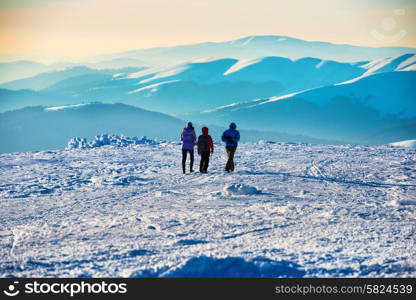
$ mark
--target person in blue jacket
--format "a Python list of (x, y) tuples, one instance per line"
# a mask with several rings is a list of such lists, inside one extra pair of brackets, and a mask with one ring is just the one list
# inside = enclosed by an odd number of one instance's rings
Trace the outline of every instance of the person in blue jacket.
[(226, 150), (228, 159), (225, 167), (225, 171), (227, 172), (234, 171), (234, 155), (236, 151), (240, 138), (240, 134), (238, 130), (236, 130), (236, 126), (237, 127), (235, 123), (231, 123), (228, 130), (224, 131), (223, 135), (222, 136), (222, 141), (226, 143)]

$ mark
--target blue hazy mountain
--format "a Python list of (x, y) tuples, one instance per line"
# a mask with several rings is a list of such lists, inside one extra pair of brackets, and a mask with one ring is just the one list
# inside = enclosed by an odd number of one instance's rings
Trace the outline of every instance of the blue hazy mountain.
[(0, 83), (29, 77), (44, 72), (62, 69), (69, 66), (82, 65), (98, 69), (110, 68), (114, 69), (130, 67), (139, 67), (172, 65), (202, 58), (221, 58), (232, 57), (238, 59), (254, 59), (259, 57), (278, 56), (294, 59), (305, 57), (313, 57), (328, 60), (332, 60), (344, 62), (367, 61), (402, 55), (408, 53), (416, 54), (416, 49), (407, 47), (366, 47), (315, 41), (307, 41), (286, 36), (267, 35), (265, 36), (251, 36), (229, 41), (219, 42), (208, 42), (170, 47), (161, 47), (135, 50), (112, 54), (92, 57), (80, 63), (66, 62), (49, 65), (28, 61), (21, 61), (0, 63)]
[(185, 122), (175, 118), (156, 112), (152, 112), (121, 104), (110, 104), (92, 103), (53, 107), (29, 107), (0, 114), (0, 136), (2, 141), (0, 152), (27, 151), (64, 148), (69, 139), (73, 137), (82, 137), (91, 138), (99, 134), (106, 133), (123, 134), (133, 136), (140, 136), (145, 135), (155, 138), (172, 138), (177, 137)]
[[(95, 136), (103, 133), (107, 133), (130, 136), (144, 136), (171, 141), (179, 141), (181, 131), (187, 122), (161, 113), (149, 111), (119, 103), (114, 104), (92, 103), (48, 107), (36, 106), (0, 113), (0, 135), (2, 142), (0, 146), (0, 153), (56, 149), (62, 149), (71, 138), (78, 137), (91, 139)], [(252, 130), (243, 131), (243, 141), (256, 141), (260, 139), (271, 139), (277, 141), (284, 141), (318, 143), (331, 143), (324, 140), (311, 138), (300, 135), (291, 135), (273, 132), (266, 133)], [(210, 131), (212, 136), (218, 141), (225, 127), (211, 126)], [(202, 126), (195, 125), (198, 132)]]
[(183, 115), (189, 113), (213, 108), (251, 99), (283, 95), (303, 90), (326, 86), (381, 72), (387, 69), (398, 71), (414, 68), (415, 55), (409, 54), (375, 61), (366, 61), (354, 63), (344, 63), (313, 58), (304, 58), (295, 60), (279, 57), (267, 57), (250, 60), (225, 59), (205, 60), (199, 60), (167, 67), (158, 67), (146, 69), (126, 76), (94, 78), (76, 77), (69, 80), (60, 82), (48, 90), (67, 95), (78, 95), (82, 98), (90, 101), (121, 102), (140, 107), (175, 115)]
[[(129, 58), (117, 58), (119, 59), (114, 59), (99, 61), (88, 61), (79, 63), (67, 62), (61, 62), (48, 65), (32, 61), (0, 62), (0, 84), (4, 83), (8, 83), (22, 79), (27, 79), (45, 72), (64, 71), (67, 69), (78, 67), (79, 68), (86, 67), (90, 69), (102, 70), (105, 69), (121, 69), (134, 68), (134, 69), (147, 67), (148, 64), (140, 60)], [(59, 73), (57, 77), (59, 80)]]
[(163, 69), (158, 68), (150, 69), (130, 75), (128, 79), (137, 78), (137, 88), (128, 92), (137, 98), (136, 103), (150, 109), (159, 109), (167, 113), (178, 114), (211, 108), (215, 105), (224, 105), (238, 101), (274, 95), (281, 95), (305, 89), (328, 85), (352, 79), (364, 74), (367, 70), (354, 63), (341, 63), (333, 61), (325, 61), (313, 58), (306, 58), (295, 60), (279, 57), (267, 57), (253, 60), (222, 59), (209, 61), (187, 63)]
[(369, 62), (357, 63), (342, 63), (311, 58), (306, 58), (293, 61), (289, 59), (277, 57), (268, 57), (249, 61), (232, 59), (200, 60), (168, 67), (159, 67), (147, 69), (124, 76), (85, 75), (66, 79), (51, 86), (46, 90), (67, 95), (77, 95), (81, 99), (88, 99), (89, 101), (122, 102), (137, 106), (170, 114), (180, 114), (203, 110), (244, 100), (285, 94), (303, 89), (333, 84), (358, 77), (368, 71), (359, 65)]
[(339, 140), (356, 143), (379, 144), (416, 138), (416, 100), (415, 96), (416, 78), (416, 71), (381, 72), (344, 83), (318, 88), (286, 96), (252, 100), (222, 107), (192, 116), (196, 121), (209, 121), (216, 124), (229, 120), (237, 122), (243, 128), (284, 132), (294, 134), (303, 134), (318, 138)]
[(148, 63), (138, 59), (130, 58), (115, 58), (115, 59), (93, 62), (89, 62), (87, 61), (81, 64), (94, 69), (115, 69), (136, 68), (142, 68), (147, 67), (150, 65)]
[[(141, 109), (123, 104), (86, 103), (82, 104), (48, 107), (27, 107), (22, 109), (0, 113), (0, 153), (42, 150), (51, 149), (63, 149), (70, 138), (77, 137), (92, 139), (96, 135), (107, 133), (130, 136), (144, 136), (171, 141), (179, 141), (181, 131), (187, 122), (161, 113)], [(292, 135), (275, 132), (261, 132), (253, 130), (242, 130), (243, 141), (257, 141), (261, 139), (276, 141), (284, 141), (318, 143), (337, 143), (334, 141), (327, 141), (320, 139), (316, 139), (301, 135)], [(220, 126), (210, 126), (210, 133), (218, 142), (225, 128)], [(199, 125), (194, 123), (198, 134), (203, 124)]]
[[(351, 63), (343, 63), (313, 58), (304, 58), (295, 60), (279, 57), (267, 57), (250, 60), (224, 59), (208, 60), (199, 60), (167, 67), (155, 67), (142, 70), (134, 69), (108, 70), (94, 70), (83, 67), (70, 68), (65, 70), (41, 74), (31, 78), (7, 83), (2, 85), (11, 88), (35, 88), (47, 86), (41, 92), (52, 93), (57, 102), (53, 103), (53, 97), (45, 96), (45, 100), (33, 93), (33, 101), (29, 100), (30, 93), (23, 91), (24, 101), (19, 101), (18, 92), (9, 94), (5, 91), (0, 92), (1, 110), (7, 110), (11, 102), (13, 110), (28, 105), (60, 105), (95, 101), (110, 103), (120, 102), (144, 108), (178, 116), (252, 99), (278, 96), (309, 89), (331, 85), (388, 70), (393, 71), (412, 70), (415, 66), (415, 55), (409, 54), (380, 60)], [(6, 95), (16, 100), (11, 101)]]
[(0, 83), (6, 82), (33, 76), (40, 73), (45, 72), (49, 70), (47, 66), (43, 64), (31, 61), (17, 61), (13, 62), (0, 62)]
[(314, 57), (328, 60), (332, 60), (348, 62), (382, 59), (387, 57), (398, 56), (408, 53), (416, 53), (416, 48), (400, 47), (366, 47), (315, 41), (307, 41), (286, 36), (267, 35), (265, 36), (250, 36), (234, 40), (221, 42), (208, 42), (170, 47), (163, 47), (134, 50), (115, 54), (98, 56), (94, 59), (134, 58), (158, 65), (176, 64), (186, 61), (207, 57), (220, 58), (231, 57), (239, 59), (253, 59), (258, 57), (279, 56), (294, 59), (305, 57)]
[(48, 88), (56, 83), (69, 78), (84, 75), (91, 74), (100, 74), (104, 72), (81, 66), (77, 67), (73, 67), (58, 71), (52, 71), (43, 73), (30, 77), (22, 79), (12, 81), (0, 84), (0, 88), (4, 89), (19, 90), (23, 89), (38, 90), (42, 90)]
[(20, 90), (13, 91), (15, 90), (0, 89), (0, 112), (6, 112), (4, 111), (14, 110), (26, 107), (44, 105), (44, 106), (59, 105), (64, 105), (80, 103), (82, 102), (78, 97), (65, 95), (47, 91)]
[[(0, 89), (0, 111), (4, 112), (31, 106), (64, 106), (94, 102), (113, 103), (123, 103), (143, 109), (161, 112), (203, 124), (223, 126), (233, 120), (239, 123), (240, 128), (264, 132), (257, 134), (246, 133), (251, 138), (269, 139), (273, 136), (276, 140), (311, 141), (307, 136), (326, 142), (327, 140), (370, 144), (392, 142), (415, 138), (414, 116), (415, 54), (407, 54), (378, 60), (347, 63), (312, 58), (290, 59), (279, 57), (266, 57), (254, 59), (203, 59), (171, 66), (142, 69), (96, 70), (91, 73), (83, 66), (79, 74), (71, 74), (72, 69), (43, 74), (14, 83), (33, 87), (41, 85), (48, 86), (41, 91)], [(11, 123), (3, 123), (5, 133)], [(102, 129), (98, 134), (105, 132), (118, 133)], [(292, 135), (302, 135), (296, 139)], [(2, 114), (0, 119), (8, 115)]]
[[(34, 76), (22, 79), (12, 81), (0, 84), (0, 88), (2, 89), (19, 90), (23, 89), (38, 90), (44, 90), (56, 85), (58, 83), (74, 77), (77, 77), (85, 79), (91, 83), (91, 79), (86, 78), (94, 78), (100, 75), (109, 75), (104, 78), (112, 78), (112, 76), (116, 74), (120, 75), (138, 71), (144, 69), (139, 67), (133, 67), (118, 69), (93, 69), (88, 67), (82, 66), (76, 66), (74, 67), (70, 67), (63, 70), (45, 72)], [(77, 86), (77, 82), (73, 80), (73, 86)]]

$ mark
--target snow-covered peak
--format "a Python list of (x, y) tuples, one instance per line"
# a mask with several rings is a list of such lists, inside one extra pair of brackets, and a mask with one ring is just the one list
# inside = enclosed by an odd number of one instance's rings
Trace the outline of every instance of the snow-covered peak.
[(155, 84), (161, 81), (176, 80), (189, 80), (196, 81), (201, 83), (214, 81), (219, 79), (225, 71), (226, 71), (238, 61), (235, 59), (224, 58), (220, 59), (204, 58), (180, 64), (174, 66), (162, 67), (157, 67), (148, 69), (131, 74), (126, 77), (128, 79), (138, 79), (138, 85), (151, 84)]
[(149, 79), (154, 79), (172, 76), (176, 75), (188, 69), (190, 65), (184, 64), (180, 64), (180, 65), (165, 67), (156, 67), (147, 69), (127, 75), (129, 76), (125, 77), (129, 79), (140, 78), (149, 77)]
[(381, 59), (368, 62), (364, 64), (360, 65), (360, 67), (367, 70), (361, 75), (357, 77), (337, 84), (340, 85), (347, 84), (355, 82), (363, 78), (374, 74), (386, 72), (403, 71), (412, 71), (416, 70), (416, 54), (406, 54), (404, 55), (398, 56)]
[(249, 36), (231, 41), (228, 43), (241, 46), (248, 46), (255, 45), (261, 43), (273, 43), (286, 42), (292, 40), (296, 40), (296, 39), (288, 37), (289, 36), (269, 35), (252, 35), (254, 36)]
[(235, 64), (228, 69), (228, 70), (224, 72), (224, 75), (228, 75), (229, 74), (240, 70), (248, 66), (253, 65), (261, 61), (260, 57), (256, 59), (240, 60)]
[(369, 70), (364, 74), (367, 75), (382, 72), (395, 71), (399, 71), (404, 70), (415, 65), (416, 63), (416, 54), (406, 54), (399, 56), (391, 57), (384, 59), (376, 60), (372, 61), (367, 64), (363, 65), (362, 67)]
[(281, 57), (276, 57), (270, 56), (268, 57), (262, 57), (254, 59), (246, 59), (248, 60), (243, 59), (238, 61), (233, 65), (225, 72), (224, 71), (224, 75), (227, 75), (240, 71), (249, 67), (253, 67), (261, 65), (268, 65), (272, 70), (278, 64), (286, 63), (290, 63), (291, 61), (290, 59)]
[(128, 94), (131, 94), (140, 92), (145, 91), (156, 92), (160, 86), (166, 85), (178, 82), (181, 80), (166, 80), (168, 81), (164, 81), (153, 84), (147, 85), (143, 87), (136, 89), (132, 91), (128, 92)]
[(260, 98), (256, 99), (247, 101), (239, 102), (226, 105), (207, 110), (201, 112), (202, 114), (206, 114), (215, 112), (226, 111), (234, 111), (239, 109), (243, 107), (249, 107), (255, 105), (259, 102), (264, 101), (263, 99)]
[(49, 107), (45, 108), (45, 110), (50, 111), (56, 111), (61, 110), (74, 109), (82, 107), (91, 104), (89, 103), (85, 104), (75, 104), (71, 105), (57, 106)]

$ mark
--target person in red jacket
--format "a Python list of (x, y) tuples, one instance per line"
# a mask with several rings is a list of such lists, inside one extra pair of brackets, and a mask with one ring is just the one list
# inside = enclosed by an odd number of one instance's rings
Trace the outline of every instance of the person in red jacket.
[(197, 144), (198, 148), (198, 153), (201, 157), (200, 164), (200, 172), (203, 173), (207, 173), (207, 171), (209, 163), (210, 153), (211, 155), (214, 151), (214, 146), (213, 141), (210, 135), (208, 135), (208, 128), (203, 126), (202, 131), (202, 135), (199, 136)]

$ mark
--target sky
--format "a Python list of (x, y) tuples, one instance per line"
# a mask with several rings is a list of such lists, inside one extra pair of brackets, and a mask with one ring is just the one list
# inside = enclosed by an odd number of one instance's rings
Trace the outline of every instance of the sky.
[(19, 59), (28, 59), (46, 62), (67, 60), (78, 61), (95, 55), (115, 53), (135, 49), (188, 44), (209, 41), (225, 41), (252, 35), (284, 35), (309, 40), (367, 46), (401, 46), (416, 47), (416, 0), (274, 0), (69, 0), (0, 0), (0, 61), (9, 61)]

